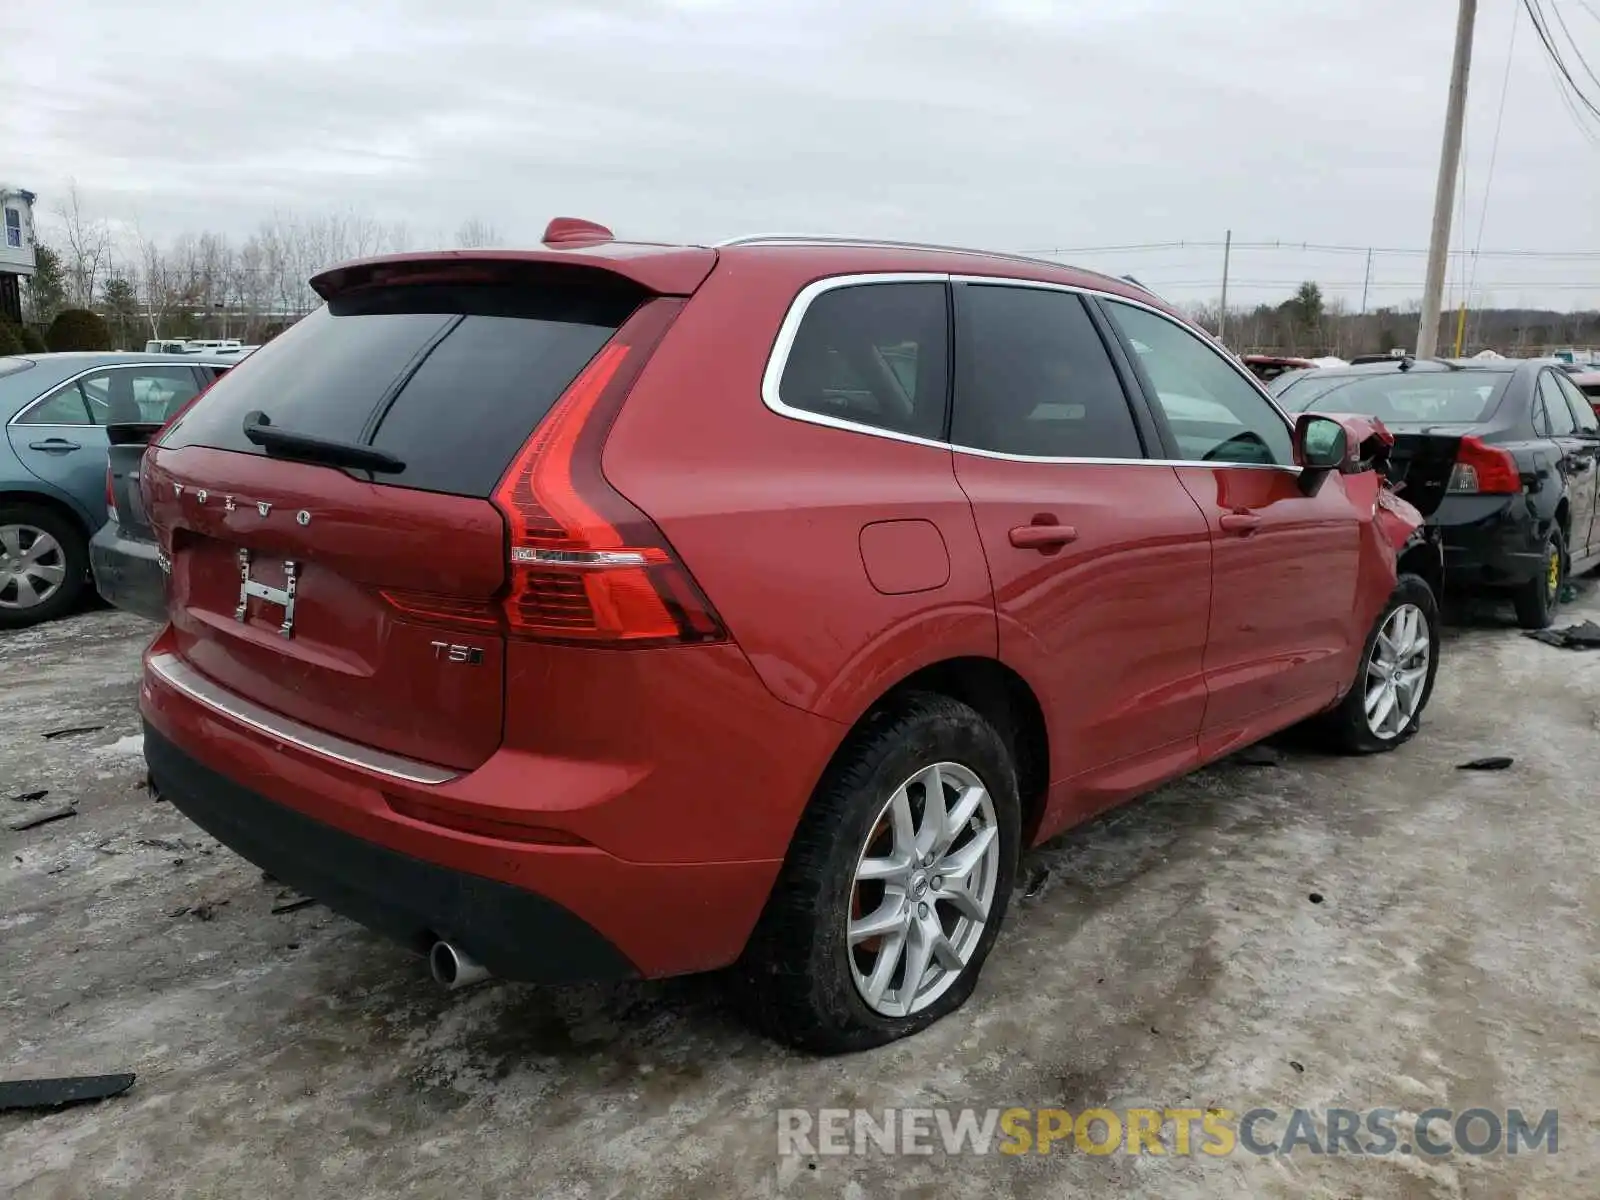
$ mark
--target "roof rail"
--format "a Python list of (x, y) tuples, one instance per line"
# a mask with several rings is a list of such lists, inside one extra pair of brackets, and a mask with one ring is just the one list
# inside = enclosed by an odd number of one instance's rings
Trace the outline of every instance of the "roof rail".
[(713, 244), (716, 249), (741, 246), (762, 245), (829, 245), (875, 247), (967, 254), (1012, 261), (1035, 263), (1060, 267), (1066, 265), (1052, 260), (1024, 254), (945, 244), (838, 235), (783, 233), (771, 233), (743, 236), (724, 240)]
[[(775, 245), (860, 246), (963, 254), (1005, 261), (1064, 268), (1108, 280), (1116, 278), (1102, 271), (1079, 267), (1034, 255), (944, 244), (824, 234), (769, 233), (736, 237), (713, 243), (712, 248), (717, 249), (742, 246)], [(1156, 292), (1129, 276), (1123, 276), (1115, 281), (1126, 283), (1157, 300), (1166, 303)]]
[(1131, 275), (1123, 275), (1119, 277), (1121, 281), (1127, 283), (1148, 295), (1158, 299), (1162, 299), (1154, 290)]

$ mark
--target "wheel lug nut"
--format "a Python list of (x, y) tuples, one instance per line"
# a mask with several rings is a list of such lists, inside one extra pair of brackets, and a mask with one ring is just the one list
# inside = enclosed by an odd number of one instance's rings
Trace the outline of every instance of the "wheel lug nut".
[(918, 916), (925, 919), (929, 913), (929, 906), (925, 903), (919, 903), (918, 908)]
[(934, 876), (931, 881), (931, 887), (936, 890), (942, 889), (942, 877)]

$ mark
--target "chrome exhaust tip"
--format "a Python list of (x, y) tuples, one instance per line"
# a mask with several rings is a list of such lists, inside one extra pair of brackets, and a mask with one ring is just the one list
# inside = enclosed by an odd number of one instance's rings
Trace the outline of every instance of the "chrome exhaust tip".
[(442, 940), (434, 943), (428, 954), (430, 971), (434, 979), (447, 990), (458, 990), (486, 981), (492, 976), (487, 968), (451, 943)]

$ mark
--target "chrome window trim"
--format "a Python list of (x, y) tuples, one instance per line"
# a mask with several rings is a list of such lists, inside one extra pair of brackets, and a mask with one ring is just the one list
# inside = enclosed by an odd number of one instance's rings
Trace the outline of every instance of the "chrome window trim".
[[(1298, 475), (1301, 468), (1292, 464), (1226, 463), (1146, 457), (1139, 459), (1029, 456), (993, 451), (898, 432), (789, 406), (781, 400), (780, 385), (798, 330), (811, 304), (823, 294), (840, 288), (898, 283), (962, 283), (1056, 291), (1111, 300), (1149, 311), (1192, 335), (1193, 331), (1155, 306), (1119, 294), (1086, 287), (1003, 276), (955, 275), (943, 272), (879, 272), (828, 276), (811, 282), (796, 295), (782, 321), (762, 376), (761, 393), (764, 406), (779, 416), (809, 424), (972, 456), (1004, 461), (1074, 465), (1197, 467), (1281, 471)], [(1294, 424), (1246, 369), (1235, 367), (1236, 373), (1251, 385), (1293, 433)], [(1203, 341), (1226, 362), (1233, 363), (1207, 334)]]
[(276, 740), (345, 764), (406, 782), (429, 785), (444, 784), (460, 777), (460, 773), (362, 745), (311, 727), (234, 694), (197, 672), (174, 653), (152, 656), (148, 661), (149, 671), (178, 692), (205, 707)]
[(50, 422), (27, 422), (23, 418), (47, 401), (51, 399), (62, 389), (98, 372), (132, 370), (154, 367), (183, 367), (193, 371), (193, 364), (157, 362), (145, 360), (132, 363), (103, 363), (83, 370), (50, 386), (25, 404), (7, 423), (7, 427), (22, 425), (38, 428), (105, 428), (92, 422), (81, 425)]

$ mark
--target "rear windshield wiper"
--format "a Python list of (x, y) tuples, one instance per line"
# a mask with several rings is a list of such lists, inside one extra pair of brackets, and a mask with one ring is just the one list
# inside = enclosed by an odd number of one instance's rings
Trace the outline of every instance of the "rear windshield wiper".
[(246, 438), (272, 456), (329, 466), (351, 468), (373, 472), (396, 473), (404, 471), (405, 463), (393, 455), (370, 446), (345, 442), (273, 427), (266, 413), (255, 411), (245, 416), (243, 432)]

